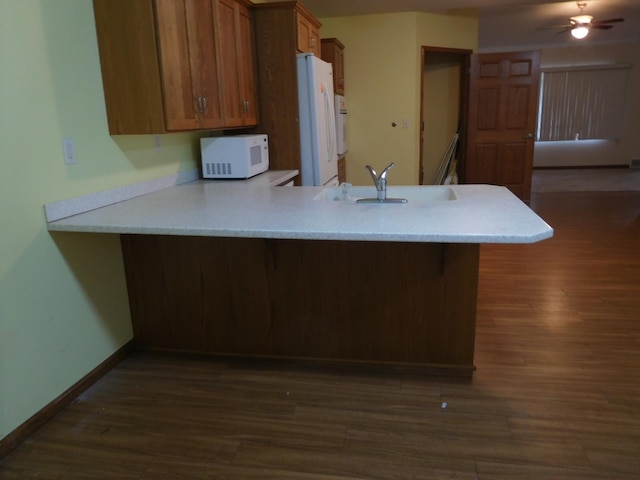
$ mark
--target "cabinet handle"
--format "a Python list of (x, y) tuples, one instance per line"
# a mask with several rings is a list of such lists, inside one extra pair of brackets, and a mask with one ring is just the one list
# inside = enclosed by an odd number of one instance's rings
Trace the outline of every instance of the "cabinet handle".
[(206, 101), (206, 97), (199, 96), (195, 98), (197, 102), (196, 113), (204, 113), (207, 107)]
[(246, 100), (244, 102), (245, 109), (245, 113), (248, 113), (249, 111), (249, 102), (250, 101)]

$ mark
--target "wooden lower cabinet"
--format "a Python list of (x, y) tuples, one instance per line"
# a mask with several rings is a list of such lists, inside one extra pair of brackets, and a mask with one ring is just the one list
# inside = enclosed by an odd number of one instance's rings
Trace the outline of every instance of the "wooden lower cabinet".
[(471, 374), (473, 369), (479, 245), (471, 244), (318, 241), (141, 235), (122, 235), (122, 244), (136, 345), (140, 347), (206, 353), (418, 365), (441, 368), (457, 374)]

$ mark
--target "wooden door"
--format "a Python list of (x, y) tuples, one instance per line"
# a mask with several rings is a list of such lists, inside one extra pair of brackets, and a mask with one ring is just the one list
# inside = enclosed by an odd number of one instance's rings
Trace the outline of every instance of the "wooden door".
[(469, 105), (468, 143), (464, 183), (486, 183), (506, 186), (516, 195), (526, 202), (530, 198), (534, 143), (537, 119), (537, 111), (539, 84), (539, 51), (498, 53), (475, 55), (472, 60)]

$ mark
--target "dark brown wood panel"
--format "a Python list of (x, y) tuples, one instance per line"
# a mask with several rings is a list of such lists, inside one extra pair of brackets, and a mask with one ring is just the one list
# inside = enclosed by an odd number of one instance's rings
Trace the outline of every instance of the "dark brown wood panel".
[(407, 362), (472, 368), (478, 252), (478, 245), (419, 244), (363, 242), (337, 242), (125, 235), (122, 240), (136, 342), (145, 347), (230, 354), (337, 359), (382, 362)]
[(257, 4), (252, 7), (255, 37), (260, 125), (256, 132), (269, 135), (270, 168), (279, 170), (300, 169), (300, 136), (298, 120), (299, 110), (297, 75), (297, 63), (296, 2), (283, 2), (279, 4)]
[(474, 158), (477, 160), (471, 165), (469, 165), (469, 172), (478, 183), (492, 183), (496, 177), (496, 173), (498, 170), (498, 163), (499, 159), (498, 154), (498, 146), (494, 144), (486, 145), (478, 144), (474, 153)]
[(530, 86), (516, 86), (508, 89), (507, 92), (507, 103), (505, 129), (513, 129), (522, 130), (527, 128), (530, 115), (529, 109), (530, 107)]
[(516, 190), (520, 193), (523, 193), (520, 186), (522, 178), (526, 173), (524, 170), (525, 166), (522, 161), (522, 157), (526, 156), (526, 151), (528, 147), (527, 142), (521, 142), (507, 143), (502, 146), (502, 153), (500, 157), (500, 163), (498, 168), (499, 176), (498, 176), (500, 184), (509, 187), (512, 191)]
[(492, 130), (498, 127), (499, 103), (499, 90), (495, 88), (484, 88), (478, 90), (478, 106), (477, 128), (480, 130)]

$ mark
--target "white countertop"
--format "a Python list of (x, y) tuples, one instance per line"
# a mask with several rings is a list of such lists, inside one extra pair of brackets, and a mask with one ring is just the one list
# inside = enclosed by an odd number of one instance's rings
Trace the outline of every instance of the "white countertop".
[[(465, 243), (532, 243), (551, 237), (554, 230), (505, 187), (482, 185), (450, 185), (456, 196), (456, 200), (410, 201), (406, 204), (358, 204), (346, 201), (318, 201), (313, 198), (323, 191), (323, 187), (272, 187), (283, 182), (276, 172), (268, 172), (247, 181), (198, 180), (166, 188), (107, 206), (47, 223), (49, 231), (235, 237), (295, 239), (387, 241)], [(394, 186), (389, 186), (391, 196)]]

